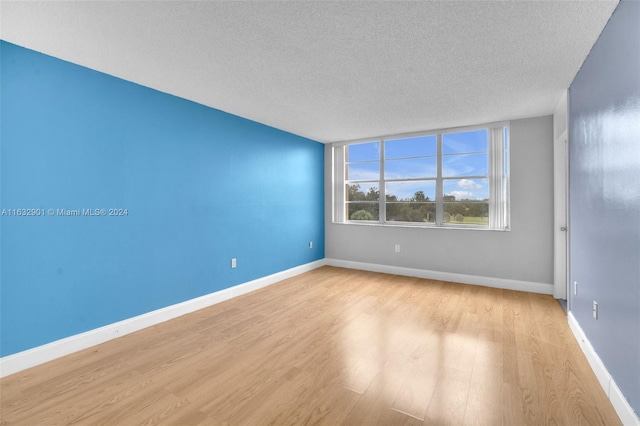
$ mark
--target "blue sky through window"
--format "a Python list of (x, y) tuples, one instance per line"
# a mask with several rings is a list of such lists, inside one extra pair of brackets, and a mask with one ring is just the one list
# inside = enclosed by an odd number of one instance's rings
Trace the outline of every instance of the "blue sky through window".
[(411, 138), (389, 140), (385, 142), (385, 159), (391, 159), (404, 158), (422, 156), (437, 156), (437, 136), (434, 135)]
[(371, 162), (365, 162), (352, 164), (348, 164), (347, 169), (347, 179), (350, 180), (366, 181), (367, 180), (379, 180), (380, 172), (380, 165), (379, 161), (373, 161)]
[(472, 152), (486, 152), (488, 144), (488, 130), (485, 129), (466, 132), (452, 133), (446, 133), (442, 135), (443, 147), (443, 154), (471, 153)]
[(449, 155), (443, 156), (442, 163), (443, 170), (442, 168), (443, 177), (483, 176), (488, 175), (488, 161), (487, 152), (480, 154), (467, 154)]
[[(442, 134), (442, 177), (459, 179), (444, 179), (443, 184), (444, 195), (454, 195), (457, 200), (488, 200), (488, 179), (481, 178), (488, 175), (488, 129), (481, 129), (472, 131)], [(437, 173), (437, 135), (430, 135), (417, 137), (389, 140), (385, 142), (385, 180), (426, 178), (430, 180), (395, 182), (387, 182), (386, 187), (387, 195), (394, 195), (399, 199), (411, 199), (417, 191), (423, 191), (431, 200), (435, 199), (435, 180)], [(348, 145), (347, 179), (353, 181), (379, 180), (380, 162), (380, 142), (367, 143)], [(474, 179), (473, 176), (482, 176)], [(368, 190), (371, 185), (366, 185)]]
[(356, 144), (348, 146), (348, 154), (347, 161), (350, 162), (368, 161), (373, 160), (379, 160), (380, 154), (380, 142), (369, 142), (371, 143)]
[(392, 179), (428, 178), (435, 178), (437, 175), (437, 157), (424, 157), (422, 158), (414, 158), (394, 160), (387, 160), (385, 163), (385, 179), (391, 180)]
[(473, 131), (453, 133), (446, 133), (442, 135), (442, 177), (470, 177), (461, 179), (445, 179), (443, 183), (444, 195), (454, 195), (456, 200), (484, 200), (489, 198), (488, 179), (476, 178), (470, 176), (488, 176), (488, 128)]

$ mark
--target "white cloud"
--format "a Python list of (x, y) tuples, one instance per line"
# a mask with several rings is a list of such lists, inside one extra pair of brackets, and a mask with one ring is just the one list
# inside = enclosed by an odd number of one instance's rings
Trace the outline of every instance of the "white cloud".
[(479, 189), (483, 186), (477, 183), (472, 180), (464, 179), (463, 179), (459, 181), (457, 185), (462, 188), (469, 190), (474, 189)]
[(378, 171), (372, 171), (364, 169), (359, 169), (354, 167), (348, 170), (347, 174), (348, 180), (379, 180), (380, 175)]
[(395, 195), (400, 200), (405, 199), (411, 199), (417, 191), (423, 191), (427, 197), (428, 197), (433, 201), (435, 198), (435, 181), (423, 182), (425, 181), (411, 181), (407, 182), (393, 182), (387, 183), (386, 191), (387, 195)]
[(450, 191), (452, 192), (445, 194), (448, 195), (452, 195), (456, 197), (456, 200), (467, 199), (475, 199), (476, 197), (471, 192), (467, 191)]

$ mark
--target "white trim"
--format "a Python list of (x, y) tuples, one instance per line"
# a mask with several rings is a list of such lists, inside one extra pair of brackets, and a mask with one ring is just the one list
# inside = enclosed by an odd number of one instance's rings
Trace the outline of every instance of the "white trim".
[(442, 227), (444, 220), (444, 193), (442, 171), (442, 133), (438, 133), (436, 139), (436, 159), (437, 163), (436, 176), (436, 195), (435, 199), (436, 211), (436, 217), (433, 226)]
[(568, 90), (565, 90), (555, 109), (553, 117), (554, 140), (553, 145), (554, 157), (554, 237), (554, 297), (558, 299), (568, 299), (568, 285), (569, 281), (568, 272), (568, 177)]
[(571, 311), (568, 314), (568, 323), (574, 335), (587, 359), (599, 382), (608, 397), (610, 393), (609, 389), (610, 381), (610, 376), (606, 368), (598, 356), (575, 318)]
[(568, 323), (573, 333), (603, 389), (610, 400), (623, 425), (628, 426), (640, 426), (640, 419), (636, 414), (611, 376), (584, 333), (571, 311), (568, 314)]
[(552, 284), (505, 279), (453, 273), (410, 268), (387, 265), (383, 265), (351, 261), (336, 259), (325, 259), (327, 265), (331, 266), (362, 270), (368, 271), (436, 280), (478, 285), (495, 288), (514, 290), (545, 294), (552, 294), (553, 288)]
[(391, 227), (403, 228), (424, 229), (442, 229), (487, 231), (500, 232), (509, 232), (511, 229), (492, 229), (485, 226), (468, 225), (446, 224), (442, 226), (438, 226), (432, 223), (425, 223), (425, 224), (414, 222), (389, 222), (382, 224), (376, 221), (348, 221), (344, 222), (332, 222), (332, 225), (347, 226), (368, 226)]
[(210, 306), (259, 289), (326, 265), (325, 259), (321, 259), (264, 277), (189, 300), (95, 329), (1, 358), (0, 359), (0, 377), (4, 377), (26, 369), (125, 335)]
[(565, 130), (559, 137), (554, 140), (554, 297), (557, 299), (568, 299), (568, 256), (567, 252), (568, 240), (568, 218), (567, 213), (568, 203), (567, 190), (568, 144), (567, 132)]

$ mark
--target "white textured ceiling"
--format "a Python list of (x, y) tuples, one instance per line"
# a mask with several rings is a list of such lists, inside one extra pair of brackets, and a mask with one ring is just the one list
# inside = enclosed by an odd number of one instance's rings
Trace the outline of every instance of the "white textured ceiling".
[(449, 1), (377, 2), (302, 2), (140, 1), (0, 2), (1, 39), (212, 107), (323, 142), (331, 142), (551, 114), (615, 8), (618, 1)]

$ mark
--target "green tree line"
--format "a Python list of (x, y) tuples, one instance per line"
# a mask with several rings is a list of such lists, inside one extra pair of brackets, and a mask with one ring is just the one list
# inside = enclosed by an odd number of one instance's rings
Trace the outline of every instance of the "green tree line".
[[(423, 191), (418, 191), (410, 198), (399, 198), (395, 195), (386, 195), (386, 221), (419, 222), (435, 222), (436, 210), (435, 200), (431, 200)], [(452, 195), (444, 195), (444, 215), (443, 219), (445, 223), (449, 222), (483, 224), (488, 222), (488, 199), (483, 201), (463, 199), (458, 200)], [(379, 220), (379, 202), (380, 196), (378, 188), (372, 187), (365, 193), (359, 184), (348, 185), (349, 215), (350, 220)]]

